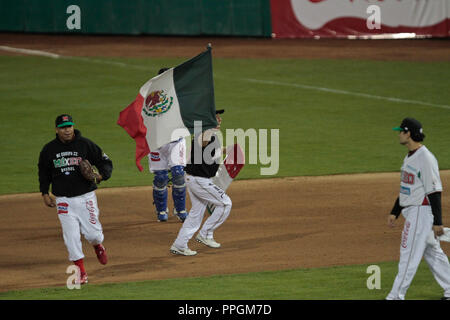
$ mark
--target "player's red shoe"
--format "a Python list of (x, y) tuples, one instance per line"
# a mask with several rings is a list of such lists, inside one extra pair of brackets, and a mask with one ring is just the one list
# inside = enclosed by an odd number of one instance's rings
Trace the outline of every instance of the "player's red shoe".
[(86, 272), (81, 272), (79, 280), (78, 278), (75, 283), (78, 284), (83, 285), (88, 283), (88, 277)]
[(104, 265), (107, 264), (108, 259), (107, 256), (105, 247), (101, 244), (94, 246), (95, 251), (99, 262)]

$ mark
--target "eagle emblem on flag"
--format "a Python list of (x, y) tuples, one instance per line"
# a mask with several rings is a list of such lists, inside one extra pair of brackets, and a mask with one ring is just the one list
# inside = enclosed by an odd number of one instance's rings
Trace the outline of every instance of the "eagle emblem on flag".
[(154, 91), (150, 93), (147, 97), (144, 102), (143, 112), (148, 116), (153, 117), (163, 114), (170, 110), (173, 103), (173, 97), (167, 97), (163, 90), (157, 90), (159, 91)]

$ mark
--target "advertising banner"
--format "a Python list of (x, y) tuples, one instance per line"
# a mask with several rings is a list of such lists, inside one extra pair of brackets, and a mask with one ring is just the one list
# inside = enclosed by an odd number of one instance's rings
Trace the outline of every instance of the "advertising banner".
[(450, 0), (444, 0), (271, 0), (272, 24), (272, 36), (276, 38), (382, 38), (450, 37)]

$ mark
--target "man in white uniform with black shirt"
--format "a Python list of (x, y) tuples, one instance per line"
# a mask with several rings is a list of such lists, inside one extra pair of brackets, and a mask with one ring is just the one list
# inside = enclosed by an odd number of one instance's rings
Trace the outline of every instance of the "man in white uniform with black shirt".
[(441, 200), (442, 185), (439, 173), (438, 162), (432, 153), (421, 143), (425, 137), (421, 123), (414, 118), (405, 118), (399, 127), (393, 129), (399, 132), (399, 142), (408, 148), (409, 152), (405, 158), (401, 170), (401, 178), (400, 193), (388, 218), (388, 223), (391, 227), (402, 212), (405, 220), (400, 249), (400, 257), (398, 273), (396, 277), (391, 291), (386, 300), (404, 300), (407, 291), (414, 277), (423, 256), (437, 282), (444, 290), (444, 299), (450, 299), (450, 265), (447, 257), (441, 248), (438, 238), (444, 233), (442, 221)]
[(216, 110), (217, 127), (206, 131), (192, 139), (192, 143), (190, 163), (186, 165), (186, 183), (192, 206), (170, 250), (174, 254), (189, 256), (197, 255), (197, 252), (188, 248), (188, 242), (199, 229), (201, 225), (207, 205), (210, 203), (214, 204), (215, 208), (211, 215), (205, 221), (195, 239), (206, 246), (217, 249), (222, 245), (214, 240), (214, 231), (223, 224), (230, 214), (232, 203), (231, 199), (221, 188), (214, 184), (211, 178), (216, 175), (223, 152), (220, 141), (215, 134), (219, 129), (222, 120), (220, 116), (225, 110)]

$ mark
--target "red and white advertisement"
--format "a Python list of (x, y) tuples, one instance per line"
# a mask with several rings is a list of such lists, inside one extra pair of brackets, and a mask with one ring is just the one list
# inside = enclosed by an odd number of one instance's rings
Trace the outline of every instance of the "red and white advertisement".
[(317, 38), (321, 37), (330, 38), (377, 38), (377, 36), (388, 38), (403, 37), (450, 37), (450, 0), (271, 0), (272, 26), (273, 38)]

